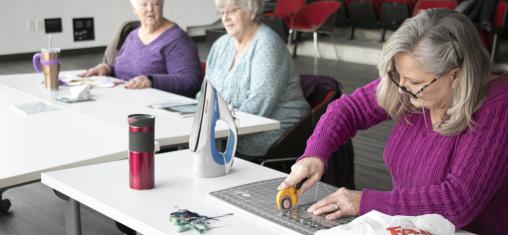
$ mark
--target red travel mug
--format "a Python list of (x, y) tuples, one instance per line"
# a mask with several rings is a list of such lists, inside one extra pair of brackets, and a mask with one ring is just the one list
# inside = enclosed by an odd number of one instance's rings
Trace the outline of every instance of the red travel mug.
[(154, 132), (155, 116), (144, 114), (134, 114), (128, 116), (129, 132), (129, 174), (130, 188), (139, 190), (146, 189), (150, 189), (154, 187)]

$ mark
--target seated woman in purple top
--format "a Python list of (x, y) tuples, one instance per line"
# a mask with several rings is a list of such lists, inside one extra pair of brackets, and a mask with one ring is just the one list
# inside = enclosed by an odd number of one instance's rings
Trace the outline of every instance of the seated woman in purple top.
[(478, 32), (470, 20), (460, 13), (443, 9), (430, 9), (407, 20), (384, 45), (378, 67), (381, 78), (357, 90), (351, 95), (345, 95), (328, 106), (313, 134), (309, 139), (303, 156), (293, 165), (291, 173), (278, 189), (283, 189), (296, 184), (306, 178), (301, 190), (305, 191), (319, 180), (332, 152), (355, 135), (358, 130), (364, 130), (391, 118), (396, 122), (384, 148), (384, 161), (392, 177), (393, 187), (391, 191), (368, 189), (357, 191), (342, 188), (310, 207), (308, 211), (315, 214), (325, 214), (328, 219), (352, 215), (361, 215), (373, 210), (392, 215), (417, 215), (437, 213), (451, 221), (457, 228), (481, 234), (508, 234), (508, 75), (492, 75), (488, 52), (483, 48)]
[(100, 64), (84, 73), (83, 76), (106, 75), (111, 75), (127, 81), (125, 87), (129, 89), (138, 89), (151, 87), (190, 97), (194, 97), (198, 91), (202, 81), (202, 77), (196, 45), (179, 26), (163, 17), (163, 0), (131, 0), (134, 12), (141, 22), (141, 26), (130, 33), (125, 40), (116, 58), (114, 66), (111, 66), (104, 63)]

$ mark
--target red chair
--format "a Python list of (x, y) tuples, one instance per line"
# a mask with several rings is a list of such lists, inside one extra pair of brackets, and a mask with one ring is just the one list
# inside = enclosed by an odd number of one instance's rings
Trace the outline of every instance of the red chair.
[(266, 16), (273, 16), (278, 17), (283, 19), (287, 27), (289, 28), (290, 20), (293, 16), (303, 8), (305, 4), (305, 0), (278, 0), (276, 4), (275, 10), (272, 12), (263, 14)]
[[(341, 4), (336, 1), (318, 1), (305, 5), (300, 12), (290, 19), (290, 34), (289, 38), (291, 39), (294, 33), (302, 32), (309, 33), (313, 33), (314, 39), (314, 45), (317, 57), (320, 57), (318, 46), (318, 35), (317, 33), (319, 29), (327, 20), (334, 13), (340, 8)], [(295, 39), (294, 46), (293, 56), (297, 55), (296, 54), (296, 50), (298, 42)], [(335, 41), (333, 36), (333, 32), (329, 32), (332, 37), (332, 40)], [(292, 41), (290, 39), (290, 44)]]
[(396, 30), (407, 18), (411, 17), (414, 6), (414, 0), (383, 0), (381, 7), (381, 19), (383, 27), (382, 35), (380, 42), (384, 42), (385, 40), (386, 29), (392, 30)]
[(200, 62), (200, 66), (202, 74), (202, 75), (203, 80), (205, 78), (206, 70), (206, 62)]
[(445, 8), (453, 10), (455, 9), (457, 5), (457, 1), (453, 0), (419, 0), (416, 4), (416, 5), (413, 11), (413, 16), (415, 16), (422, 10), (434, 8)]

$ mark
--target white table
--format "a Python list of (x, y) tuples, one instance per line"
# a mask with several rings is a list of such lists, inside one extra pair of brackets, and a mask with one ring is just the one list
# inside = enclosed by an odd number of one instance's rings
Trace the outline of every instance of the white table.
[[(0, 148), (3, 152), (0, 156), (0, 203), (2, 199), (2, 192), (11, 187), (39, 180), (41, 172), (114, 160), (123, 159), (127, 157), (126, 151), (128, 147), (128, 131), (127, 116), (136, 113), (148, 113), (156, 116), (155, 137), (161, 146), (170, 146), (184, 144), (188, 142), (192, 126), (193, 118), (182, 118), (177, 114), (147, 107), (151, 104), (177, 100), (189, 100), (188, 98), (153, 89), (127, 90), (121, 86), (111, 88), (93, 89), (92, 93), (96, 101), (70, 104), (64, 103), (53, 99), (58, 93), (47, 93), (41, 84), (42, 74), (28, 74), (6, 75), (0, 76), (0, 135)], [(260, 132), (276, 129), (280, 126), (278, 121), (249, 114), (238, 112), (237, 116), (239, 120), (238, 132), (240, 135)], [(25, 116), (12, 109), (11, 105), (29, 102), (42, 102), (59, 107), (57, 111), (29, 115)], [(217, 138), (226, 137), (230, 130), (220, 121), (217, 126)], [(62, 87), (61, 92), (66, 92), (67, 87)], [(71, 75), (78, 71), (70, 71)]]
[[(224, 202), (217, 203), (217, 199), (212, 200), (206, 195), (210, 192), (253, 182), (286, 176), (286, 174), (236, 158), (231, 172), (225, 176), (213, 178), (201, 178), (193, 176), (192, 167), (192, 154), (187, 150), (155, 155), (155, 188), (150, 190), (133, 190), (129, 188), (128, 175), (128, 161), (126, 160), (43, 173), (41, 179), (42, 183), (66, 195), (71, 198), (66, 211), (66, 226), (67, 234), (81, 234), (79, 205), (83, 204), (143, 234), (177, 234), (169, 221), (169, 214), (178, 208), (186, 209), (209, 216), (216, 216), (233, 212), (234, 215), (221, 218), (221, 224), (228, 226), (209, 230), (206, 234), (212, 235), (217, 234), (295, 234), (296, 232), (246, 211), (230, 206), (225, 206)], [(457, 231), (455, 235), (465, 235), (470, 233), (463, 231)]]
[[(149, 105), (178, 100), (191, 100), (188, 98), (151, 88), (134, 90), (126, 90), (122, 85), (111, 88), (97, 88), (91, 90), (93, 97), (96, 101), (69, 104), (53, 100), (57, 93), (49, 94), (44, 91), (42, 84), (36, 83), (42, 79), (42, 74), (33, 73), (35, 74), (23, 74), (0, 76), (0, 83), (7, 86), (38, 98), (45, 100), (61, 107), (87, 115), (101, 121), (123, 128), (127, 130), (128, 126), (127, 121), (127, 116), (136, 113), (142, 113), (151, 114), (156, 116), (155, 132), (155, 137), (161, 146), (176, 145), (188, 142), (193, 119), (182, 117), (178, 114), (159, 109), (148, 108)], [(238, 134), (242, 135), (267, 131), (280, 128), (279, 121), (241, 112), (236, 112), (236, 116), (238, 121)], [(219, 122), (217, 126), (217, 130), (216, 134), (217, 138), (227, 137), (229, 130), (224, 123)], [(77, 74), (79, 71), (69, 71), (61, 73), (62, 75)], [(66, 92), (67, 87), (61, 87), (61, 92)]]
[[(143, 234), (177, 234), (169, 221), (169, 214), (176, 210), (175, 207), (183, 208), (210, 216), (225, 214), (233, 211), (229, 209), (212, 205), (206, 199), (209, 192), (261, 180), (286, 176), (285, 174), (236, 158), (231, 172), (227, 176), (212, 178), (199, 178), (193, 176), (191, 153), (187, 150), (161, 154), (157, 154), (155, 160), (155, 189), (140, 191), (130, 189), (128, 179), (128, 161), (119, 161), (52, 172), (43, 173), (41, 179), (42, 183), (76, 200), (69, 205), (66, 223), (68, 234), (80, 234), (80, 230), (69, 226), (79, 226), (79, 211), (78, 202), (83, 204)], [(222, 218), (221, 223), (229, 225), (224, 227), (211, 230), (205, 234), (273, 234), (278, 229), (265, 224), (261, 218), (258, 222), (235, 212), (235, 215)], [(73, 218), (68, 216), (78, 216)]]
[(40, 179), (40, 173), (46, 171), (126, 158), (127, 142), (127, 130), (96, 120), (85, 115), (59, 108), (59, 109), (36, 114), (26, 115), (12, 108), (13, 105), (39, 101), (39, 100), (7, 87), (0, 85), (0, 148), (2, 152), (0, 156), (0, 189), (22, 184)]

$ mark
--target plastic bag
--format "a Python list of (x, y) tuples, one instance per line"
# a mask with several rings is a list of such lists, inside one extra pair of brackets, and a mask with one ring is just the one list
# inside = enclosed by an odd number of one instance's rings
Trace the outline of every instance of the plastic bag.
[(430, 214), (419, 216), (390, 216), (377, 211), (371, 211), (347, 224), (341, 225), (325, 230), (320, 230), (314, 234), (319, 235), (334, 235), (338, 234), (361, 235), (371, 234), (402, 235), (408, 234), (435, 235), (446, 235), (455, 233), (455, 227), (452, 223), (442, 216), (437, 214)]

